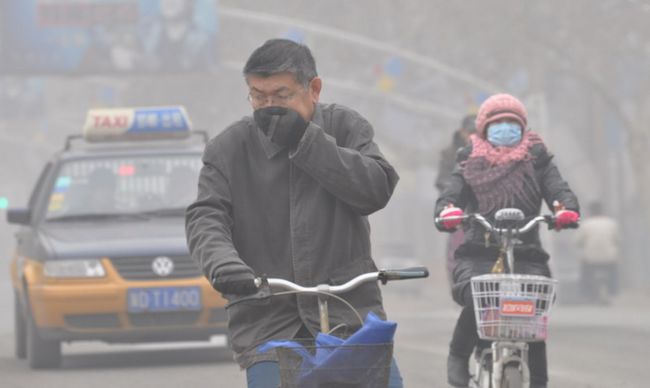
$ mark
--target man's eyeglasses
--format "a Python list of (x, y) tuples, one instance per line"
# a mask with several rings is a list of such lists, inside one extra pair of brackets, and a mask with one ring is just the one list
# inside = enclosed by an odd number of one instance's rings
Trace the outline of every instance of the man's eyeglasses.
[(281, 106), (285, 105), (294, 98), (297, 92), (286, 93), (267, 95), (260, 93), (250, 92), (247, 97), (248, 101), (255, 107), (263, 106), (268, 104), (273, 105), (277, 105)]

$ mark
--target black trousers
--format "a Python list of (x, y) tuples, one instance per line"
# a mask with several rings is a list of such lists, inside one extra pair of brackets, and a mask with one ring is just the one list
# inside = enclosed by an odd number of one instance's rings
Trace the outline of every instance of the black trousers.
[[(463, 296), (465, 303), (456, 324), (450, 346), (450, 354), (469, 359), (475, 347), (478, 346), (482, 348), (491, 346), (489, 341), (480, 340), (478, 336), (471, 294), (471, 289), (468, 296), (466, 291)], [(538, 384), (546, 384), (548, 380), (546, 350), (546, 346), (545, 342), (531, 342), (529, 345), (529, 366), (531, 379), (531, 383)]]

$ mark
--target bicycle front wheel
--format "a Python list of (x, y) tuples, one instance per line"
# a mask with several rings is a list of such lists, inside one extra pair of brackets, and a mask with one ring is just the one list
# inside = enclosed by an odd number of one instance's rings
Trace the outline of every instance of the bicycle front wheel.
[(523, 379), (522, 372), (518, 364), (509, 364), (505, 366), (503, 373), (503, 377), (502, 381), (501, 388), (523, 388)]

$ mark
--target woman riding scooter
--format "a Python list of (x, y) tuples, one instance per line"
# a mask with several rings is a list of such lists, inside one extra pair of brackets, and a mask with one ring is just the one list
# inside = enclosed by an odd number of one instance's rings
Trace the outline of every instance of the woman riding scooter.
[[(437, 226), (442, 231), (453, 232), (462, 222), (452, 217), (470, 213), (479, 213), (493, 223), (495, 212), (502, 208), (517, 208), (522, 210), (528, 219), (540, 214), (542, 201), (546, 202), (557, 218), (555, 227), (559, 229), (576, 224), (579, 218), (579, 205), (576, 197), (560, 174), (539, 134), (527, 130), (527, 111), (522, 102), (510, 94), (496, 94), (484, 101), (479, 109), (476, 120), (477, 132), (470, 137), (470, 144), (459, 152), (455, 170), (436, 203), (435, 216), (443, 219)], [(490, 273), (498, 254), (499, 247), (496, 240), (492, 237), (477, 223), (463, 225), (465, 237), (455, 253), (456, 265), (453, 274), (452, 296), (463, 308), (455, 327), (448, 358), (448, 382), (455, 387), (467, 387), (469, 383), (469, 358), (478, 342), (471, 292), (470, 280), (473, 276)], [(550, 276), (547, 253), (542, 249), (537, 228), (519, 237), (522, 243), (517, 245), (514, 252), (517, 264), (515, 271), (521, 273)], [(530, 343), (529, 360), (531, 375), (531, 388), (544, 388), (548, 382), (545, 342)]]

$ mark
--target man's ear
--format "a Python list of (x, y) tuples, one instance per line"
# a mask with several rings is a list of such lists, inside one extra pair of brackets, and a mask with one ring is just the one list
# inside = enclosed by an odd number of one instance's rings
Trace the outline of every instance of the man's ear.
[(319, 100), (319, 96), (321, 91), (322, 85), (322, 80), (317, 76), (310, 81), (309, 87), (309, 91), (311, 99), (313, 103), (317, 103)]

